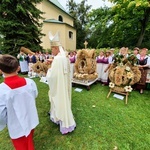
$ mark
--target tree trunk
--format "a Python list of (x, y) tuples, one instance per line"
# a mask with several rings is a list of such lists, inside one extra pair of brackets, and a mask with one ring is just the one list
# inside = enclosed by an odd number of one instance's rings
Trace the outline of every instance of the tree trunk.
[(137, 43), (137, 47), (140, 47), (144, 38), (146, 27), (145, 28), (141, 27), (144, 29), (141, 29), (141, 32)]
[(145, 33), (147, 25), (148, 25), (150, 14), (150, 9), (149, 8), (145, 10), (145, 14), (143, 20), (141, 20), (141, 32), (137, 43), (137, 47), (140, 47), (144, 38)]

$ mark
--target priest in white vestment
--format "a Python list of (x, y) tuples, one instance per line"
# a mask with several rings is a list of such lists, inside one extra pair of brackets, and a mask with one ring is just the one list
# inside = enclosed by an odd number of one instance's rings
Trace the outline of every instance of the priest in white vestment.
[(75, 129), (76, 125), (73, 114), (72, 115), (71, 104), (71, 88), (70, 67), (70, 62), (69, 58), (66, 54), (61, 45), (59, 41), (59, 37), (58, 33), (54, 36), (50, 33), (49, 32), (49, 36), (51, 44), (52, 53), (54, 56), (51, 67), (48, 71), (46, 76), (49, 86), (50, 89), (48, 95), (49, 93), (49, 99), (51, 104), (50, 111), (50, 119), (55, 123), (60, 125), (60, 131), (62, 134), (66, 134), (73, 131)]

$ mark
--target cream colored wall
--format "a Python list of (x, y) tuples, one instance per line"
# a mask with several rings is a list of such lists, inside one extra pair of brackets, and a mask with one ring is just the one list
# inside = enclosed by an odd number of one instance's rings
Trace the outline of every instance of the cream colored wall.
[(72, 26), (73, 26), (73, 18), (68, 15), (67, 16), (65, 12), (64, 14), (64, 12), (60, 10), (56, 7), (46, 0), (46, 1), (44, 0), (42, 3), (37, 5), (37, 8), (41, 10), (43, 12), (45, 12), (45, 14), (43, 14), (43, 16), (45, 19), (43, 20), (52, 19), (58, 20), (58, 16), (61, 15), (63, 18), (63, 22), (64, 22)]
[[(64, 24), (58, 24), (48, 23), (44, 23), (43, 29), (43, 33), (47, 34), (42, 38), (42, 41), (44, 41), (42, 44), (43, 48), (46, 49), (50, 49), (50, 45), (51, 47), (49, 38), (48, 34), (50, 30), (51, 31), (53, 35), (58, 31), (59, 31), (60, 35), (60, 41), (63, 47), (67, 50), (75, 50), (76, 48), (76, 31), (75, 29), (68, 26)], [(73, 32), (73, 38), (71, 39), (69, 39), (69, 31)]]
[[(76, 50), (76, 30), (75, 29), (68, 26), (67, 25), (65, 32), (66, 36), (64, 37), (66, 37), (65, 42), (66, 40), (65, 45), (66, 49), (69, 50)], [(69, 31), (73, 32), (73, 37), (71, 40), (69, 37)]]
[[(53, 31), (52, 32), (54, 35), (58, 30), (60, 33), (60, 42), (61, 42), (63, 47), (68, 50), (75, 50), (76, 48), (76, 30), (73, 28), (65, 24), (51, 23), (44, 22), (42, 29), (42, 33), (46, 34), (45, 35), (42, 39), (43, 43), (40, 45), (45, 49), (49, 49), (50, 47), (50, 43), (48, 35), (49, 31)], [(61, 15), (63, 18), (63, 22), (68, 24), (72, 26), (73, 26), (73, 18), (72, 18), (64, 13), (64, 12), (60, 10), (49, 2), (44, 0), (42, 3), (37, 5), (37, 8), (41, 10), (41, 11), (46, 13), (43, 15), (44, 19), (44, 20), (53, 19), (58, 20), (58, 16)], [(73, 32), (73, 39), (69, 39), (69, 31)]]

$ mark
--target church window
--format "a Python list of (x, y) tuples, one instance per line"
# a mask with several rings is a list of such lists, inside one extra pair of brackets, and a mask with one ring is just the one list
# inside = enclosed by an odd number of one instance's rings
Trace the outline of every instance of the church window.
[(62, 22), (63, 22), (63, 17), (60, 15), (59, 14), (58, 20)]
[(71, 31), (69, 31), (69, 39), (73, 39), (73, 32)]

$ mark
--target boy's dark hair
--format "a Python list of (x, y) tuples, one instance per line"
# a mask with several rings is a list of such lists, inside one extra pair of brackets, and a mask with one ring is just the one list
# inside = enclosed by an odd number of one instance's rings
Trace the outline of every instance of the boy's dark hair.
[(0, 70), (5, 73), (12, 73), (16, 71), (17, 71), (19, 64), (17, 59), (13, 56), (6, 54), (2, 55), (0, 55)]

